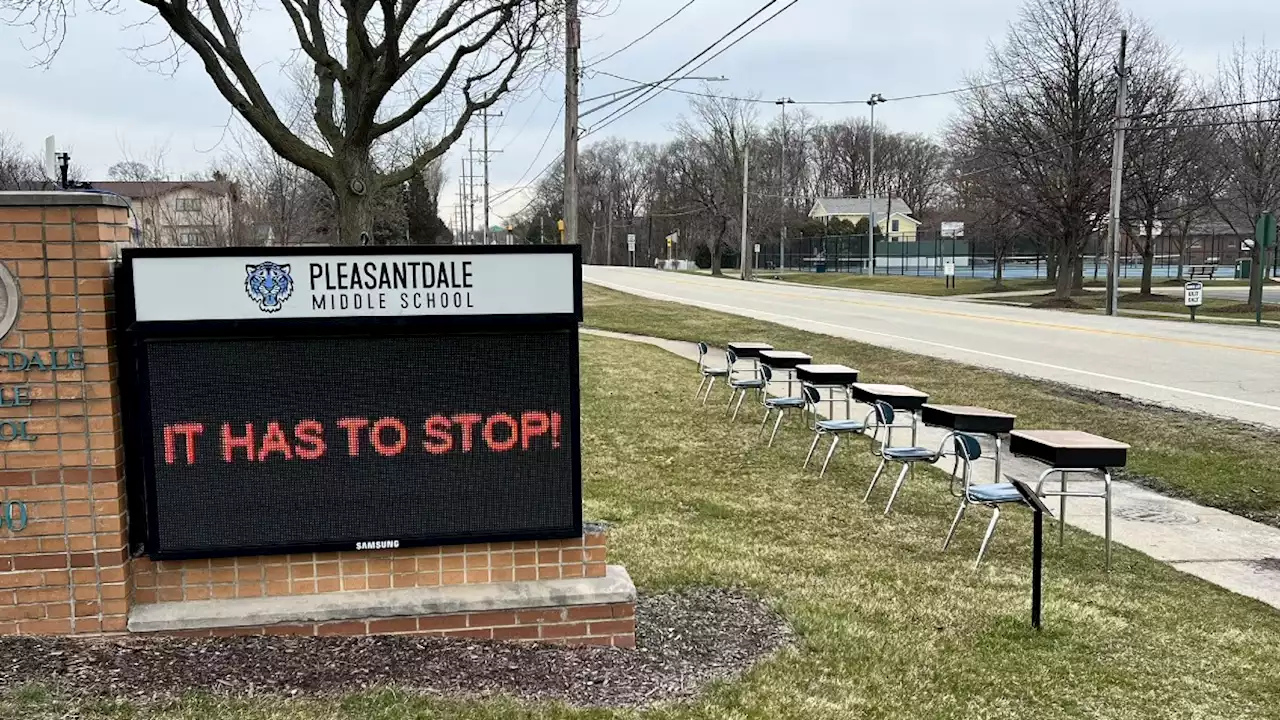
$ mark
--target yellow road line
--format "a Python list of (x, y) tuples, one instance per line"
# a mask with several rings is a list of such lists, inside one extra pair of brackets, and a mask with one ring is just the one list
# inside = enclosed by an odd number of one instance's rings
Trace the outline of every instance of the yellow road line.
[[(1050, 329), (1063, 330), (1144, 340), (1149, 340), (1196, 347), (1249, 352), (1280, 356), (1280, 350), (1197, 340), (1163, 337), (1123, 331), (1091, 328), (1030, 320), (1023, 320), (945, 310), (916, 308), (886, 303), (871, 302), (859, 299), (839, 299), (792, 292), (763, 289), (759, 284), (752, 287), (755, 293), (841, 304), (850, 304), (930, 315), (959, 318)], [(669, 281), (702, 287), (707, 287), (703, 282), (673, 277), (668, 277)], [(823, 289), (838, 292), (847, 292), (843, 290)]]

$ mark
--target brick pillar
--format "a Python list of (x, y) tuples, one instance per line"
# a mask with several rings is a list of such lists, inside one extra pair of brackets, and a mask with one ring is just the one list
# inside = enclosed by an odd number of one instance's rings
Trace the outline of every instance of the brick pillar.
[(93, 193), (67, 192), (0, 193), (0, 260), (13, 283), (0, 276), (0, 297), (16, 286), (17, 297), (0, 298), (0, 333), (7, 306), (15, 300), (20, 304), (14, 324), (0, 341), (0, 519), (0, 634), (84, 634), (124, 632), (129, 608), (130, 588), (122, 444), (113, 325), (112, 266), (117, 242), (130, 239), (126, 204), (121, 198)]

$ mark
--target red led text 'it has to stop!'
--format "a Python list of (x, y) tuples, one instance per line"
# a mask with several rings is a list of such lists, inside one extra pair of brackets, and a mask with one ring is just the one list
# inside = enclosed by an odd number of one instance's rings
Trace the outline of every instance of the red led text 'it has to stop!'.
[(199, 422), (168, 423), (163, 426), (163, 460), (166, 465), (194, 465), (212, 460), (225, 463), (282, 461), (314, 461), (334, 457), (395, 457), (411, 453), (439, 456), (454, 453), (504, 453), (559, 449), (562, 445), (562, 416), (559, 412), (525, 411), (493, 414), (467, 413), (433, 416), (420, 423), (407, 423), (396, 417), (367, 418), (346, 416), (328, 424), (318, 420), (203, 423)]

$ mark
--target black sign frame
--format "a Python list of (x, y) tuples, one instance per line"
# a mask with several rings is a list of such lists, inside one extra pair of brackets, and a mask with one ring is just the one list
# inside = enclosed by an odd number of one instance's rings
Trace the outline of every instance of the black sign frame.
[[(204, 248), (124, 248), (115, 272), (116, 347), (119, 370), (130, 547), (136, 557), (144, 554), (155, 560), (171, 560), (344, 551), (356, 551), (355, 542), (321, 542), (300, 545), (211, 549), (207, 551), (169, 551), (160, 545), (154, 446), (151, 415), (150, 380), (143, 343), (153, 340), (236, 340), (265, 337), (303, 339), (338, 338), (405, 338), (445, 334), (483, 334), (555, 332), (572, 332), (571, 383), (568, 411), (573, 419), (565, 437), (571, 458), (573, 515), (572, 526), (559, 531), (504, 533), (486, 535), (399, 537), (397, 546), (405, 548), (454, 544), (575, 538), (582, 535), (581, 397), (578, 328), (583, 319), (581, 245), (451, 246), (390, 246), (368, 247), (323, 246)], [(496, 315), (432, 315), (385, 317), (170, 321), (139, 322), (136, 317), (133, 262), (140, 258), (243, 257), (250, 260), (304, 256), (485, 255), (562, 254), (571, 256), (573, 273), (573, 312), (556, 314)]]

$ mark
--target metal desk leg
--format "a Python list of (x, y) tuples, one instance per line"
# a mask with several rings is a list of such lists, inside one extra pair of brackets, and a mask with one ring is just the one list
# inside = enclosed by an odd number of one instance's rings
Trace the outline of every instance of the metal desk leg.
[(912, 411), (911, 418), (912, 437), (911, 446), (913, 447), (917, 446), (917, 442), (918, 422), (919, 418), (916, 412)]
[(995, 443), (995, 482), (999, 483), (1003, 481), (1003, 477), (1001, 471), (1002, 466), (1001, 445), (1000, 435), (996, 434), (992, 436)]
[(1061, 547), (1064, 543), (1065, 529), (1065, 510), (1067, 502), (1066, 492), (1067, 490), (1067, 473), (1064, 471), (1059, 471), (1060, 479), (1060, 488), (1063, 494), (1060, 498), (1059, 531), (1059, 543)]
[(1112, 506), (1111, 477), (1110, 472), (1103, 468), (1104, 479), (1105, 525), (1105, 566), (1108, 573), (1111, 568), (1112, 546), (1112, 515), (1111, 510)]

